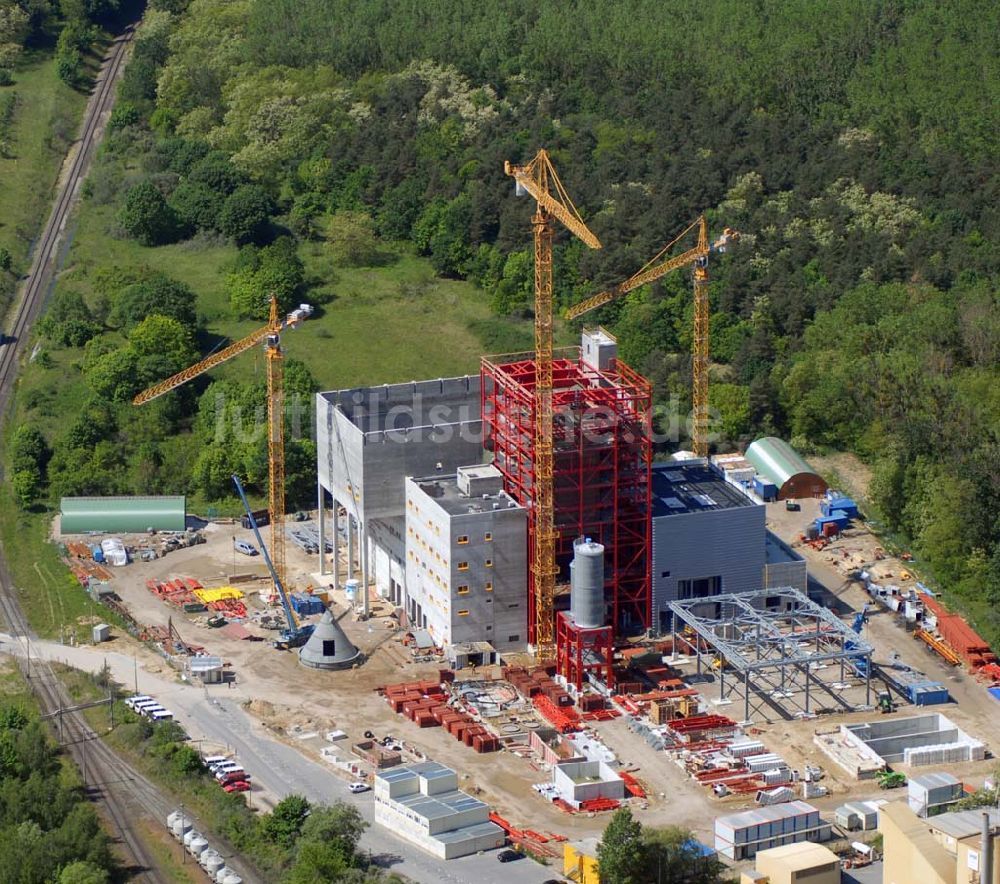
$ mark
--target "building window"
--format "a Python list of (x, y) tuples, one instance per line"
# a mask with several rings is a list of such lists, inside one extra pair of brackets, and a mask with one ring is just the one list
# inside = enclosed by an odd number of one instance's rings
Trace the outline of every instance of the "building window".
[(469, 540), (468, 535), (461, 535), (456, 538), (456, 544), (468, 544)]
[(470, 611), (466, 609), (462, 609), (457, 612), (458, 616), (463, 617), (468, 616)]
[(670, 576), (670, 570), (666, 570), (661, 572), (661, 578), (666, 578)]
[(468, 570), (469, 566), (468, 562), (459, 562), (457, 565), (457, 570), (462, 571)]
[(487, 531), (484, 535), (484, 542), (491, 542), (492, 540), (492, 533)]
[(696, 598), (703, 598), (722, 594), (722, 584), (721, 575), (712, 577), (689, 580), (678, 580), (678, 600), (686, 600)]
[(492, 631), (492, 625), (488, 625), (485, 627), (486, 631)]
[(520, 639), (519, 634), (515, 634), (513, 635), (509, 635), (507, 641), (510, 642), (518, 642)]
[(490, 598), (488, 598), (484, 601), (487, 603), (492, 603), (492, 599)]
[(485, 584), (484, 588), (486, 592), (492, 592), (493, 590), (493, 584), (491, 581), (487, 581)]
[(470, 590), (468, 585), (460, 585), (457, 589), (457, 594), (462, 595), (468, 594)]
[(489, 568), (493, 566), (493, 562), (492, 559), (486, 559), (484, 563), (485, 567)]

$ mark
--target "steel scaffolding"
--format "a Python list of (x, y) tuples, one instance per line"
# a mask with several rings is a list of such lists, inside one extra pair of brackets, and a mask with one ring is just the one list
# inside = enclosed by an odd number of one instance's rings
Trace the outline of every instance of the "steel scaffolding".
[[(744, 721), (767, 705), (786, 719), (814, 713), (813, 690), (829, 697), (835, 706), (851, 712), (871, 705), (872, 646), (833, 613), (811, 601), (798, 590), (789, 587), (753, 591), (671, 602), (674, 650), (686, 644), (696, 657), (698, 675), (703, 675), (703, 658), (709, 657), (709, 668), (718, 670), (721, 700), (740, 693), (744, 702)], [(851, 704), (845, 696), (847, 674), (864, 679), (865, 704)], [(823, 677), (829, 669), (840, 678), (835, 683)]]
[[(617, 635), (643, 631), (650, 627), (651, 587), (649, 576), (651, 439), (651, 391), (649, 382), (618, 360), (602, 371), (581, 361), (579, 347), (556, 351), (553, 361), (554, 507), (557, 564), (565, 581), (575, 538), (585, 536), (606, 546), (606, 594), (610, 622)], [(529, 562), (533, 561), (535, 545), (534, 499), (535, 475), (533, 449), (535, 363), (532, 353), (482, 359), (482, 410), (486, 448), (493, 453), (494, 463), (504, 476), (505, 490), (529, 511)], [(535, 641), (535, 600), (533, 573), (529, 571), (528, 613), (529, 641)]]

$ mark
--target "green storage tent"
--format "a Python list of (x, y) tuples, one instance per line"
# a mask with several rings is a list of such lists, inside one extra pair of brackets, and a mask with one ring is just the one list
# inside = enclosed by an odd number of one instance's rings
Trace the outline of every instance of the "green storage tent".
[(184, 531), (186, 526), (186, 498), (182, 496), (111, 496), (107, 497), (65, 497), (61, 499), (61, 511), (60, 530), (62, 534), (82, 534), (90, 532), (121, 533), (144, 533), (150, 528), (160, 531)]

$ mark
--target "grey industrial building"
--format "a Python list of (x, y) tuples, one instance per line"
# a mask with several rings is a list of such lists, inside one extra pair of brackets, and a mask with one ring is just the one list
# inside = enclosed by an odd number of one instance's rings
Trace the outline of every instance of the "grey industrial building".
[[(350, 573), (361, 570), (363, 587), (374, 584), (379, 594), (403, 607), (405, 579), (405, 477), (453, 473), (460, 466), (481, 462), (480, 379), (477, 375), (317, 393), (317, 445), (320, 536), (333, 544), (333, 561), (337, 561), (341, 542), (338, 509), (342, 506), (347, 514), (346, 534)], [(327, 527), (327, 509), (332, 499), (332, 531)], [(321, 572), (326, 573), (326, 558), (321, 556)], [(362, 592), (363, 603), (367, 605), (367, 594)], [(337, 586), (336, 568), (332, 583)]]
[(671, 621), (669, 606), (671, 602), (738, 592), (759, 590), (763, 587), (766, 543), (765, 507), (757, 504), (738, 488), (725, 480), (721, 472), (703, 459), (655, 464), (652, 471), (652, 526), (651, 530), (653, 621), (663, 633), (669, 630)]
[(409, 622), (427, 630), (439, 646), (488, 641), (498, 651), (523, 648), (527, 634), (527, 513), (502, 489), (502, 474), (490, 464), (461, 467), (453, 474), (406, 479), (406, 603)]

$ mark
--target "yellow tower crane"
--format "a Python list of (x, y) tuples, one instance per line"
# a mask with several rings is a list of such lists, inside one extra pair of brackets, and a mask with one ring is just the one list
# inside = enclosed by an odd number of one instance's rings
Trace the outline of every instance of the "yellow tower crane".
[(535, 307), (534, 474), (533, 502), (535, 530), (534, 558), (532, 564), (535, 607), (535, 650), (539, 660), (550, 660), (554, 655), (554, 597), (557, 572), (556, 553), (557, 534), (554, 523), (553, 370), (552, 295), (552, 266), (553, 216), (590, 248), (601, 249), (601, 243), (585, 224), (565, 190), (545, 150), (541, 149), (528, 164), (520, 166), (505, 162), (505, 173), (515, 180), (517, 195), (528, 194), (536, 200), (536, 211), (532, 218), (535, 261)]
[[(284, 317), (280, 317), (276, 297), (271, 297), (269, 323), (229, 346), (165, 380), (148, 388), (133, 399), (133, 405), (141, 405), (169, 392), (200, 375), (263, 342), (267, 361), (267, 401), (269, 480), (269, 505), (271, 532), (270, 553), (275, 570), (283, 586), (286, 580), (285, 563), (285, 537), (284, 524), (285, 502), (284, 412), (283, 403), (283, 353), (280, 342), (280, 335), (283, 330), (296, 327), (314, 311), (309, 304), (302, 304)], [(273, 591), (273, 598), (279, 594), (277, 585)]]
[[(730, 228), (725, 228), (721, 236), (709, 244), (706, 218), (702, 215), (670, 242), (632, 277), (609, 290), (598, 294), (575, 305), (566, 312), (566, 319), (575, 318), (639, 287), (657, 280), (673, 270), (694, 264), (694, 324), (692, 364), (693, 383), (692, 400), (694, 417), (692, 434), (694, 451), (700, 458), (708, 455), (708, 377), (710, 333), (709, 328), (708, 258), (712, 254), (725, 252), (731, 242), (739, 238), (739, 234)], [(697, 228), (697, 240), (694, 246), (672, 257), (665, 257), (679, 242)]]

